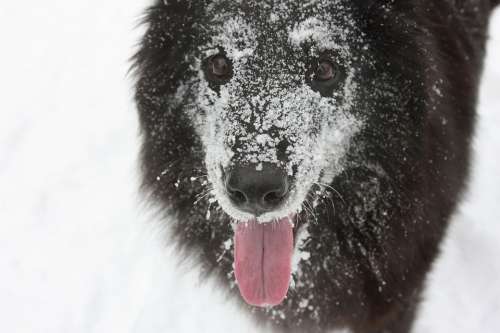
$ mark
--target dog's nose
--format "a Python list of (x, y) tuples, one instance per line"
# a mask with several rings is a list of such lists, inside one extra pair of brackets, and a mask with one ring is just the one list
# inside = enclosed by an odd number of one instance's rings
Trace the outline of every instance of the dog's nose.
[(233, 204), (242, 210), (256, 215), (257, 216), (275, 209), (279, 206), (286, 197), (289, 191), (288, 178), (286, 172), (276, 167), (266, 164), (258, 170), (255, 166), (236, 167), (228, 175), (226, 181), (226, 190)]

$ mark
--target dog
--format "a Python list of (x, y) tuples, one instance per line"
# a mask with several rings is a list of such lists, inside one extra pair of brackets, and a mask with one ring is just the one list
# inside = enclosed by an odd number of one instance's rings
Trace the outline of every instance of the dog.
[(498, 0), (395, 1), (391, 0), (273, 0), (251, 1), (206, 0), (194, 1), (156, 1), (145, 13), (146, 30), (134, 58), (135, 94), (142, 135), (141, 166), (144, 192), (149, 201), (158, 205), (168, 218), (173, 240), (186, 255), (197, 259), (204, 274), (213, 274), (259, 322), (269, 323), (277, 332), (321, 332), (343, 328), (355, 333), (410, 332), (424, 283), (467, 181), (477, 98), (489, 17)]

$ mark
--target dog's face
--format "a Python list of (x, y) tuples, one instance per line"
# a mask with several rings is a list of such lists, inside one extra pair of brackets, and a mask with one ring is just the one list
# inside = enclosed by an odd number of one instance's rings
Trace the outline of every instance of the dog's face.
[(349, 10), (338, 2), (318, 2), (306, 9), (296, 1), (282, 1), (278, 9), (263, 2), (253, 4), (220, 2), (216, 1), (207, 7), (199, 29), (201, 42), (195, 55), (191, 60), (194, 75), (180, 89), (178, 98), (184, 103), (187, 99), (191, 106), (187, 110), (204, 147), (206, 168), (214, 196), (224, 211), (237, 221), (248, 221), (256, 218), (261, 222), (267, 222), (293, 215), (302, 210), (307, 195), (314, 188), (319, 191), (343, 170), (345, 156), (352, 138), (363, 126), (362, 112), (356, 109), (359, 69), (362, 62), (367, 62), (367, 57), (362, 54), (363, 38), (353, 23)]

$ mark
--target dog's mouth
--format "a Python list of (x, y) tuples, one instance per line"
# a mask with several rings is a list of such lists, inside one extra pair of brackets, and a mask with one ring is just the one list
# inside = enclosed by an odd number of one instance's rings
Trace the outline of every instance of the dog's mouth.
[(294, 214), (272, 222), (260, 223), (255, 219), (245, 222), (238, 222), (235, 229), (234, 244), (234, 266), (236, 278), (241, 295), (248, 304), (256, 306), (272, 306), (280, 304), (285, 298), (290, 284), (294, 243), (294, 222), (296, 215)]
[(234, 228), (234, 272), (241, 296), (249, 304), (255, 306), (274, 306), (282, 303), (287, 294), (292, 275), (292, 262), (294, 250), (294, 239), (298, 229), (298, 215), (302, 212), (303, 201), (307, 195), (303, 190), (298, 190), (296, 184), (290, 176), (280, 169), (268, 164), (264, 164), (263, 168), (259, 169), (253, 166), (235, 167), (227, 172), (220, 168), (221, 182), (223, 189), (220, 193), (218, 200), (225, 212), (236, 221)]

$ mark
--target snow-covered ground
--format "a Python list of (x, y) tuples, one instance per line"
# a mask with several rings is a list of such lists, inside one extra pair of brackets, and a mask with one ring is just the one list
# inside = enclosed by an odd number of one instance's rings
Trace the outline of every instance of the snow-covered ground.
[[(126, 79), (127, 60), (141, 30), (133, 28), (145, 1), (37, 1), (4, 1), (0, 6), (0, 192), (0, 326), (2, 332), (48, 332), (52, 333), (107, 332), (228, 332), (237, 327), (239, 332), (256, 332), (255, 328), (247, 317), (224, 300), (224, 296), (212, 282), (200, 284), (195, 271), (175, 268), (176, 258), (164, 246), (161, 227), (156, 217), (141, 204), (137, 189), (136, 159), (138, 138), (137, 121), (131, 97), (130, 80)], [(492, 23), (492, 34), (482, 90), (474, 172), (466, 201), (458, 213), (436, 268), (431, 277), (416, 333), (467, 332), (497, 333), (500, 328), (500, 137), (500, 10)]]

